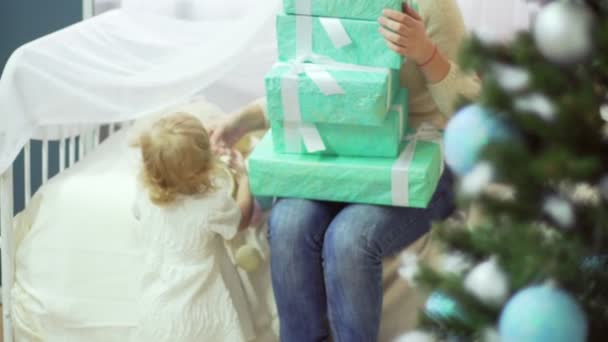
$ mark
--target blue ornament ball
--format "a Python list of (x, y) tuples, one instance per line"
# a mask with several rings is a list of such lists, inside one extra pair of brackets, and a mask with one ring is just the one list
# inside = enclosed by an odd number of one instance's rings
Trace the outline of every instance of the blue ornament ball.
[(477, 104), (473, 104), (465, 107), (456, 113), (447, 125), (444, 136), (445, 154), (446, 162), (450, 169), (458, 175), (463, 176), (473, 169), (474, 165), (478, 162), (479, 156), (483, 148), (492, 141), (502, 140), (511, 137), (510, 130), (504, 122), (498, 119), (482, 106)]
[(466, 317), (460, 305), (450, 297), (439, 291), (434, 291), (429, 297), (425, 305), (425, 314), (430, 318), (439, 323), (452, 320), (466, 321)]
[(499, 325), (499, 331), (502, 342), (585, 342), (587, 334), (587, 324), (584, 313), (576, 301), (568, 294), (561, 290), (548, 286), (536, 286), (527, 288), (517, 293), (506, 305), (501, 314)]

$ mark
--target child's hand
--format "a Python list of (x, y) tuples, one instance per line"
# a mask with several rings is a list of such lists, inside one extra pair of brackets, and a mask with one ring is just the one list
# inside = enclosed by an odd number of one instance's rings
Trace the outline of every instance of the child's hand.
[(237, 177), (243, 176), (247, 176), (247, 172), (245, 163), (244, 159), (242, 155), (239, 151), (232, 149), (230, 152), (230, 161), (229, 166), (235, 173)]

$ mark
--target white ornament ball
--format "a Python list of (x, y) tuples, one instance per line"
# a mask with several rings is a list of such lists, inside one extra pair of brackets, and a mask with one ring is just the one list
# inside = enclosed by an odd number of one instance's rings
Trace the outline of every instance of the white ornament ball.
[(467, 290), (480, 300), (489, 305), (500, 305), (506, 301), (509, 293), (509, 288), (507, 276), (505, 274), (498, 264), (497, 259), (493, 257), (488, 260), (476, 266), (465, 278), (464, 285)]
[(468, 174), (463, 177), (461, 185), (461, 191), (464, 195), (473, 197), (477, 196), (482, 193), (484, 189), (490, 185), (494, 179), (495, 171), (493, 166), (488, 162), (484, 161), (477, 164)]
[(514, 105), (517, 110), (524, 112), (529, 112), (533, 113), (537, 115), (542, 119), (548, 121), (552, 121), (555, 117), (557, 110), (555, 106), (545, 95), (538, 93), (534, 93), (527, 95), (523, 96), (516, 99)]
[(533, 31), (535, 41), (541, 52), (548, 59), (557, 63), (574, 63), (588, 56), (591, 52), (593, 43), (592, 38), (592, 24), (593, 18), (591, 13), (585, 5), (570, 2), (554, 1), (543, 8), (537, 18)]
[(429, 333), (421, 331), (413, 331), (408, 333), (407, 333), (399, 337), (395, 342), (435, 342), (437, 341), (434, 336)]
[(601, 117), (604, 121), (608, 122), (608, 104), (603, 104), (600, 108), (600, 113)]
[(465, 254), (458, 252), (453, 252), (444, 256), (442, 262), (442, 270), (444, 273), (451, 274), (460, 275), (469, 270), (474, 266), (471, 261)]
[(545, 202), (543, 206), (543, 211), (562, 228), (569, 228), (573, 226), (575, 222), (575, 215), (574, 210), (571, 204), (565, 199), (558, 196), (550, 196)]
[(530, 80), (530, 74), (526, 70), (522, 68), (500, 63), (497, 63), (492, 66), (492, 70), (497, 81), (500, 86), (505, 90), (509, 92), (517, 92), (523, 90), (529, 86)]

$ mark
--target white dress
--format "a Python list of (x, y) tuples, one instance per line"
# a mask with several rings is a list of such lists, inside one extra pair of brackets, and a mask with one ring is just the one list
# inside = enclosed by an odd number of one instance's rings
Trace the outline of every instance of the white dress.
[(243, 309), (246, 305), (241, 287), (235, 283), (235, 268), (230, 262), (221, 239), (232, 239), (237, 232), (241, 212), (232, 198), (218, 191), (195, 197), (183, 197), (169, 207), (159, 207), (150, 202), (146, 194), (140, 189), (133, 209), (141, 224), (142, 263), (141, 288), (139, 303), (140, 314), (138, 325), (134, 334), (134, 340), (140, 342), (191, 342), (214, 341), (239, 342), (248, 340), (247, 328), (243, 328)]

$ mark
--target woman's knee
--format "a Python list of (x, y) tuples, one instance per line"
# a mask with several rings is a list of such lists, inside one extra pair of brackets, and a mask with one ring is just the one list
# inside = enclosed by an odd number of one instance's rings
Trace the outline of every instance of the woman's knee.
[(324, 260), (328, 268), (333, 268), (334, 265), (339, 268), (351, 268), (348, 266), (355, 266), (370, 261), (382, 259), (370, 243), (368, 233), (369, 227), (365, 221), (349, 220), (339, 217), (337, 217), (330, 225), (325, 235), (323, 252)]
[(333, 217), (331, 212), (325, 203), (311, 200), (286, 198), (287, 199), (280, 199), (274, 206), (271, 211), (268, 223), (269, 225), (269, 239), (272, 245), (273, 241), (286, 246), (292, 246), (305, 240), (313, 239), (320, 243), (327, 228)]
[(417, 215), (408, 208), (403, 208), (356, 204), (352, 204), (343, 209), (332, 222), (326, 233), (324, 251), (326, 258), (330, 259), (334, 257), (342, 258), (346, 257), (353, 262), (366, 262), (381, 263), (382, 259), (390, 254), (395, 248), (404, 247), (409, 239), (410, 235), (416, 235), (415, 228), (419, 225), (413, 224), (408, 224), (407, 221), (419, 221), (413, 219)]
[[(324, 276), (328, 294), (342, 293), (349, 298), (357, 298), (363, 295), (370, 295), (379, 289), (375, 286), (381, 283), (382, 267), (382, 256), (369, 242), (364, 223), (336, 218), (330, 225), (325, 236), (323, 248)], [(339, 297), (333, 297), (328, 299), (340, 307)]]

